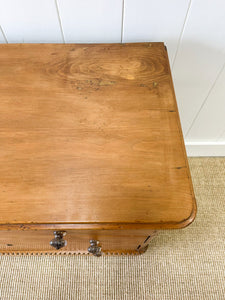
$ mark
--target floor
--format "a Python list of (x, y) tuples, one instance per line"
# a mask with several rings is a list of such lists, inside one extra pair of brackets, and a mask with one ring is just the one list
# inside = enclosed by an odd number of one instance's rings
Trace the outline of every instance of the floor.
[(136, 299), (161, 300), (166, 299), (221, 300), (225, 300), (225, 158), (189, 158), (190, 165), (197, 202), (198, 208), (197, 218), (193, 224), (183, 230), (172, 230), (163, 232), (151, 242), (149, 250), (143, 256), (106, 257), (96, 258), (88, 256), (4, 256), (0, 256), (0, 300), (35, 299), (86, 299), (105, 299), (109, 300)]

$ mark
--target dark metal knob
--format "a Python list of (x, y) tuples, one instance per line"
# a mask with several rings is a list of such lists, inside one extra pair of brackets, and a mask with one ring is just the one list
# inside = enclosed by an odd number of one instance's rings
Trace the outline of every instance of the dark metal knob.
[(50, 241), (50, 245), (56, 249), (58, 250), (63, 247), (67, 245), (67, 241), (62, 238), (66, 235), (66, 232), (64, 231), (56, 231), (54, 232), (55, 238)]
[(101, 251), (101, 247), (99, 245), (98, 247), (99, 241), (95, 240), (90, 240), (90, 245), (92, 245), (88, 248), (88, 252), (92, 254), (93, 254), (93, 255), (98, 257), (102, 255)]

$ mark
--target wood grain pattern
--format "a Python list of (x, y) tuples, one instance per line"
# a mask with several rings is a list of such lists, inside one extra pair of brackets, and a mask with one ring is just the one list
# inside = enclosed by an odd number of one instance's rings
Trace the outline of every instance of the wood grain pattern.
[(0, 114), (0, 199), (1, 203), (0, 214), (1, 229), (12, 226), (38, 226), (44, 224), (51, 226), (67, 224), (70, 228), (79, 224), (90, 226), (116, 226), (120, 228), (121, 224), (138, 224), (142, 228), (179, 228), (188, 225), (195, 217), (196, 207), (173, 88), (167, 53), (163, 43), (139, 43), (135, 44), (65, 45), (60, 44), (12, 45), (0, 45)]

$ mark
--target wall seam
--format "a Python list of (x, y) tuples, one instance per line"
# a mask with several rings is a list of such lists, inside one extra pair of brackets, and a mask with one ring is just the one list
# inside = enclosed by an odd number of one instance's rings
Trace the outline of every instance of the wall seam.
[(178, 51), (180, 47), (181, 43), (181, 42), (183, 38), (184, 33), (187, 22), (187, 21), (189, 14), (192, 3), (192, 0), (190, 0), (189, 3), (186, 14), (185, 16), (183, 25), (181, 31), (178, 41), (177, 47), (175, 53), (172, 64), (172, 68), (171, 69), (173, 70), (176, 58), (177, 58)]
[(200, 113), (207, 101), (207, 100), (215, 86), (217, 81), (222, 73), (225, 66), (225, 62), (222, 67), (218, 73), (216, 77), (207, 94), (199, 109), (195, 115), (195, 116), (192, 121), (190, 126), (185, 135), (185, 137), (187, 137), (191, 130), (194, 124)]
[(124, 12), (125, 4), (125, 0), (122, 0), (122, 13), (121, 28), (121, 43), (123, 43), (123, 39), (124, 29)]
[(2, 26), (0, 26), (0, 32), (2, 33), (3, 37), (3, 38), (5, 41), (5, 43), (8, 43), (8, 41), (4, 32), (2, 28)]
[(63, 29), (62, 23), (59, 11), (58, 3), (57, 0), (55, 0), (55, 5), (57, 13), (58, 19), (59, 24), (62, 37), (63, 43), (65, 43), (65, 39)]
[(222, 138), (225, 134), (225, 130), (223, 130), (221, 134), (219, 136), (216, 141), (218, 142), (222, 142), (224, 140)]

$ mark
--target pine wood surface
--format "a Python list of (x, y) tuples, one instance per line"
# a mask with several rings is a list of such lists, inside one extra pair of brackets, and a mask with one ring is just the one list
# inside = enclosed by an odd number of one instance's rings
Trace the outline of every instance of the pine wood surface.
[(131, 44), (18, 44), (0, 45), (0, 172), (0, 229), (17, 228), (52, 228), (56, 226), (63, 228), (119, 228), (123, 226), (139, 228), (162, 229), (184, 227), (192, 222), (196, 213), (196, 207), (172, 82), (167, 53), (163, 43), (139, 43)]

